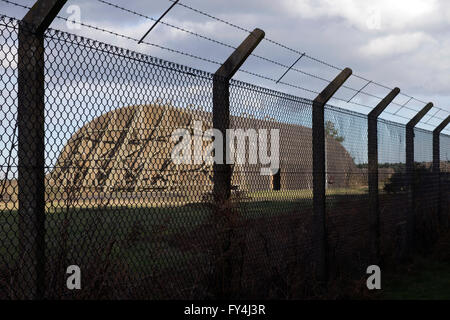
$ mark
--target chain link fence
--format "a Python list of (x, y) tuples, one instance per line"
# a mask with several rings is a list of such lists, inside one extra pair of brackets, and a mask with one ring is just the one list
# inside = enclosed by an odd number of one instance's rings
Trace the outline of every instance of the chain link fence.
[[(214, 169), (204, 156), (213, 153), (213, 75), (208, 73), (56, 30), (47, 30), (44, 39), (45, 113), (43, 117), (45, 185), (44, 217), (30, 224), (19, 205), (36, 199), (19, 198), (19, 190), (36, 187), (19, 173), (20, 157), (18, 144), (29, 140), (19, 135), (17, 114), (22, 97), (18, 95), (19, 22), (3, 16), (0, 20), (0, 131), (0, 298), (16, 299), (30, 296), (30, 283), (36, 280), (35, 267), (27, 263), (29, 255), (39, 260), (44, 274), (39, 275), (43, 297), (59, 299), (136, 298), (154, 299), (245, 298), (300, 298), (314, 293), (314, 271), (321, 262), (317, 262), (313, 205), (312, 101), (237, 81), (230, 81), (230, 128), (245, 133), (245, 140), (233, 140), (235, 156), (231, 169), (230, 198), (219, 204), (214, 197)], [(360, 278), (371, 263), (372, 254), (369, 243), (367, 116), (326, 105), (325, 109), (326, 235), (329, 272), (335, 277)], [(450, 136), (440, 135), (441, 172), (437, 185), (432, 172), (432, 133), (416, 128), (415, 151), (416, 167), (415, 188), (411, 191), (405, 183), (405, 126), (379, 119), (378, 132), (381, 236), (383, 258), (403, 259), (411, 241), (406, 224), (413, 213), (417, 226), (414, 239), (418, 246), (429, 245), (440, 230), (439, 213), (448, 219), (449, 205)], [(82, 290), (68, 291), (66, 268), (76, 264), (82, 271)], [(33, 246), (25, 246), (28, 228), (37, 229), (45, 244), (43, 251)], [(26, 86), (35, 87), (38, 79), (24, 79)], [(181, 155), (185, 161), (174, 161), (174, 155)]]

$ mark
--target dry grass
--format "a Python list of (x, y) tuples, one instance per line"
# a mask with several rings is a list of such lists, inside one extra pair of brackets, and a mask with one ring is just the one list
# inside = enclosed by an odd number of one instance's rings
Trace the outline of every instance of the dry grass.
[[(122, 230), (114, 221), (112, 211), (99, 212), (74, 210), (67, 220), (54, 220), (60, 228), (57, 238), (58, 247), (51, 250), (52, 254), (49, 258), (48, 296), (57, 299), (232, 299), (371, 299), (375, 297), (367, 290), (361, 273), (367, 266), (366, 256), (367, 251), (365, 224), (367, 201), (361, 196), (336, 195), (328, 210), (331, 277), (329, 284), (325, 287), (313, 277), (317, 263), (314, 257), (315, 245), (312, 241), (312, 209), (307, 200), (291, 200), (290, 205), (282, 207), (287, 201), (277, 195), (279, 201), (257, 201), (247, 195), (239, 194), (230, 201), (221, 204), (211, 203), (206, 211), (204, 206), (197, 205), (161, 212), (148, 210), (136, 216), (119, 215), (130, 224)], [(83, 279), (88, 279), (82, 292), (66, 292), (65, 287), (65, 267), (73, 262), (74, 255), (85, 257), (80, 262), (84, 271)], [(384, 207), (383, 215), (387, 225), (395, 223), (403, 197), (389, 196), (390, 205)], [(14, 297), (14, 268), (4, 267), (0, 273), (3, 288), (9, 288), (0, 294), (7, 297)], [(67, 239), (74, 236), (76, 230), (86, 243), (68, 244)], [(395, 243), (387, 237), (384, 242), (394, 244), (391, 248), (384, 246), (385, 254), (395, 256)], [(443, 252), (447, 243), (443, 237), (439, 242)], [(92, 225), (86, 220), (75, 220), (89, 214)], [(204, 212), (208, 217), (196, 220)], [(136, 270), (143, 263), (147, 264), (144, 269)], [(102, 218), (112, 218), (107, 225)], [(274, 207), (287, 209), (274, 212)], [(64, 212), (54, 216), (64, 217)], [(79, 230), (80, 222), (84, 228)], [(388, 236), (390, 230), (384, 229)]]

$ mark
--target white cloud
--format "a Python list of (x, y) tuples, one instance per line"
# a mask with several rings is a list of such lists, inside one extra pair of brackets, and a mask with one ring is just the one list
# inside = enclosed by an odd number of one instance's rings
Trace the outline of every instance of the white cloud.
[(433, 43), (434, 41), (432, 37), (422, 32), (413, 33), (395, 34), (376, 38), (370, 41), (365, 45), (360, 48), (361, 53), (367, 56), (393, 56), (410, 52), (415, 50), (424, 45), (428, 43)]
[(439, 6), (437, 0), (379, 0), (375, 2), (372, 0), (285, 0), (284, 5), (290, 12), (294, 12), (303, 17), (317, 19), (317, 18), (332, 17), (342, 18), (352, 25), (365, 30), (378, 30), (401, 29), (424, 23), (433, 23), (431, 16), (440, 15)]
[[(355, 73), (390, 87), (399, 86), (403, 92), (426, 101), (434, 101), (435, 105), (449, 110), (450, 98), (448, 94), (450, 65), (450, 1), (446, 0), (270, 0), (217, 0), (213, 1), (197, 0), (183, 0), (184, 3), (250, 30), (256, 27), (264, 29), (266, 37), (339, 67), (350, 66)], [(82, 21), (139, 38), (151, 27), (151, 21), (91, 0), (76, 0), (82, 10)], [(148, 36), (147, 41), (220, 62), (225, 60), (232, 51), (228, 48), (160, 25)], [(245, 38), (246, 33), (181, 7), (177, 6), (162, 20), (223, 42), (236, 46)], [(75, 33), (108, 43), (211, 72), (217, 69), (216, 65), (184, 55), (155, 48), (89, 29), (83, 28)], [(167, 3), (158, 1), (128, 0), (122, 4), (119, 0), (113, 2), (156, 19), (167, 8)], [(286, 65), (293, 63), (299, 57), (294, 53), (264, 41), (257, 48), (255, 53)], [(280, 85), (239, 72), (234, 78), (308, 98), (315, 98), (314, 94), (291, 87)], [(250, 56), (243, 69), (273, 77), (281, 76), (286, 69)], [(296, 67), (324, 78), (331, 79), (335, 76), (336, 70), (307, 59), (301, 59)], [(291, 71), (285, 76), (284, 81), (318, 91), (322, 90), (324, 83)], [(11, 11), (15, 7), (5, 5), (4, 13), (21, 18), (25, 11)], [(349, 86), (359, 89), (366, 83), (353, 77), (348, 80)], [(382, 97), (386, 93), (383, 88), (370, 86), (365, 90)], [(372, 106), (376, 103), (360, 94), (353, 100)], [(67, 31), (66, 24), (57, 19), (52, 26)], [(336, 95), (342, 98), (350, 98), (353, 92), (343, 90)], [(353, 111), (355, 106), (342, 103), (342, 107), (350, 107)], [(0, 67), (7, 63), (0, 60)]]

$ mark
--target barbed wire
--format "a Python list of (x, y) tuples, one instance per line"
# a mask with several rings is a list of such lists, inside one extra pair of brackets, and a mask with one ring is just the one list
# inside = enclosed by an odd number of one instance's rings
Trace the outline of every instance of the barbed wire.
[[(265, 38), (264, 40), (297, 54), (300, 54), (311, 60), (334, 69), (340, 71), (344, 70), (344, 68), (338, 67), (319, 58), (317, 58), (305, 53), (287, 46), (269, 38)], [(220, 22), (224, 23), (230, 26), (246, 32), (251, 33), (251, 31), (243, 27), (237, 25), (225, 20), (214, 16), (201, 10), (185, 4), (181, 2), (178, 2), (177, 5)], [(366, 78), (360, 75), (356, 74), (352, 74), (353, 77), (369, 82), (375, 85), (383, 88), (388, 90), (392, 90), (392, 88), (380, 83)], [(408, 98), (410, 98), (425, 105), (428, 103), (413, 97), (407, 94), (401, 92), (400, 94)], [(394, 102), (392, 103), (395, 105), (402, 106), (404, 108), (417, 112), (419, 111)], [(434, 108), (439, 110), (450, 114), (450, 112), (444, 109), (434, 106)], [(343, 87), (352, 90), (357, 90), (353, 88)], [(379, 97), (373, 96), (381, 100), (384, 99)], [(446, 120), (443, 118), (437, 117), (437, 119)], [(173, 0), (167, 0), (171, 2), (176, 2)], [(362, 91), (359, 93), (368, 94)]]
[[(254, 54), (252, 54), (253, 56), (276, 65), (287, 68), (307, 76), (320, 80), (329, 84), (332, 80), (327, 79), (284, 64), (262, 56)], [(201, 38), (221, 45), (229, 48), (236, 49), (236, 47), (217, 40), (169, 23), (162, 21), (159, 23), (175, 29)], [(152, 43), (145, 43), (145, 44), (193, 58), (199, 60), (219, 65), (220, 63), (207, 58), (200, 57), (198, 56)], [(154, 21), (156, 21), (156, 19), (127, 8), (118, 5), (104, 0), (96, 0), (99, 2), (147, 19)], [(231, 26), (250, 33), (250, 30), (243, 28), (189, 6), (181, 3), (177, 3), (184, 7)], [(135, 39), (128, 36), (90, 25), (84, 24), (80, 22), (80, 25), (121, 37), (134, 41)], [(345, 85), (341, 87), (356, 92), (356, 93), (351, 100), (358, 94), (363, 94), (369, 97), (375, 98), (381, 100), (384, 98)], [(301, 55), (323, 64), (330, 66), (338, 70), (342, 70), (342, 69), (327, 63), (322, 60), (310, 56), (305, 53), (301, 53)], [(294, 49), (288, 47), (270, 39), (266, 39), (275, 44), (300, 54), (300, 52)], [(1, 0), (1, 1), (21, 7), (25, 9), (30, 9), (30, 7), (7, 0)], [(416, 112), (419, 111), (394, 102), (392, 104), (400, 106), (400, 108), (395, 114), (396, 116), (399, 110), (405, 108)], [(365, 80), (369, 83), (377, 84), (376, 82), (360, 77), (361, 79)], [(243, 70), (242, 72), (253, 75), (257, 74)], [(306, 89), (300, 86), (292, 85), (291, 87)], [(57, 16), (60, 20), (63, 17)], [(438, 117), (435, 117), (441, 120), (445, 120)], [(265, 78), (260, 75), (258, 76), (261, 78)], [(389, 89), (386, 85), (385, 88)], [(441, 109), (439, 110), (446, 111)]]
[[(56, 18), (67, 22), (75, 23), (87, 28), (106, 33), (129, 40), (134, 41), (138, 41), (138, 39), (133, 37), (117, 33), (117, 32), (109, 30), (105, 28), (98, 27), (93, 25), (81, 22), (76, 22), (72, 21), (67, 18), (59, 16), (56, 16)], [(157, 47), (161, 49), (180, 54), (206, 62), (217, 65), (221, 65), (221, 63), (216, 61), (191, 54), (159, 45), (151, 43), (144, 41), (143, 44), (149, 45)], [(245, 73), (259, 78), (271, 81), (276, 82), (276, 80), (272, 78), (253, 72), (244, 69), (240, 69), (239, 72)], [(319, 94), (319, 92), (310, 89), (284, 82), (279, 82), (282, 84), (305, 91), (316, 94)], [(31, 8), (23, 5), (18, 5), (26, 10)], [(11, 3), (11, 1), (7, 0), (0, 0), (1, 1)]]
[[(317, 75), (296, 68), (268, 58), (263, 56), (252, 53), (251, 56), (255, 57), (273, 64), (299, 73), (310, 77), (316, 79), (320, 80), (328, 84), (332, 82), (332, 79), (327, 79)], [(200, 34), (174, 25), (166, 22), (160, 21), (162, 24), (175, 29), (201, 38), (221, 45), (229, 48), (236, 49), (236, 47)], [(156, 19), (135, 11), (104, 0), (96, 0), (99, 2), (116, 8), (123, 11), (154, 21), (156, 21)], [(360, 90), (351, 87), (347, 85), (344, 85), (341, 87), (350, 90), (356, 93), (351, 100), (359, 94), (363, 94), (369, 97), (375, 98), (381, 101), (383, 98), (373, 94)], [(412, 111), (417, 112), (418, 110), (407, 108)], [(306, 54), (302, 52), (301, 57), (306, 56)], [(369, 84), (374, 82), (367, 80)], [(219, 21), (224, 22), (224, 20), (219, 19)], [(244, 29), (242, 30), (246, 31), (251, 32), (248, 30)], [(235, 26), (234, 24), (230, 24), (231, 26)], [(213, 16), (208, 15), (209, 18)], [(296, 51), (297, 54), (301, 52)], [(243, 73), (249, 73), (248, 71)], [(299, 87), (294, 85), (293, 87)]]
[[(192, 35), (203, 39), (235, 50), (238, 47), (223, 42), (209, 37), (186, 29), (163, 21), (160, 21), (161, 24)], [(250, 55), (260, 59), (282, 67), (287, 68), (300, 73), (323, 81), (329, 83), (331, 82), (331, 80), (306, 72), (302, 70), (287, 66), (287, 65), (269, 58), (253, 53)], [(97, 1), (106, 5), (111, 6), (118, 9), (153, 21), (158, 21), (156, 19), (135, 11), (104, 0), (97, 0)], [(358, 91), (349, 87), (348, 89)]]
[(430, 120), (434, 118), (440, 111), (439, 109), (436, 113), (431, 116), (430, 117), (425, 123), (425, 124), (429, 124)]
[[(330, 84), (332, 80), (304, 71), (263, 56), (251, 53), (253, 54), (250, 55), (273, 64), (299, 73)], [(360, 76), (354, 75), (356, 77), (368, 82), (362, 89), (358, 89), (345, 85), (341, 87), (350, 90), (356, 93), (347, 103), (348, 103), (360, 93), (369, 97), (377, 99), (380, 101), (384, 98), (361, 90), (370, 84), (374, 84), (383, 88), (391, 90), (391, 88)], [(166, 22), (159, 21), (164, 25), (175, 29), (201, 38), (229, 48), (236, 49), (234, 46), (206, 36)], [(250, 33), (252, 31), (211, 15), (187, 5), (178, 2), (179, 5), (215, 20), (216, 20), (246, 32)], [(288, 47), (271, 39), (266, 39), (266, 40), (296, 53), (301, 54), (301, 57), (306, 57), (315, 61), (329, 66), (338, 70), (343, 70), (324, 61), (313, 57), (294, 49)], [(156, 22), (156, 19), (135, 11), (104, 0), (97, 0), (97, 1), (106, 5), (114, 7), (118, 9)], [(405, 104), (400, 104), (396, 102), (390, 103), (400, 107), (394, 115), (397, 115), (400, 110), (405, 109), (415, 112), (420, 111), (409, 107)], [(403, 93), (402, 95), (415, 100), (424, 104), (426, 103)], [(436, 107), (435, 108), (441, 111), (447, 112), (446, 110)], [(436, 116), (435, 118), (443, 121), (444, 119)], [(278, 85), (279, 81), (276, 82)], [(169, 1), (176, 2), (171, 0)]]
[[(255, 57), (273, 64), (299, 73), (324, 82), (330, 84), (332, 80), (304, 71), (263, 56), (252, 53), (251, 56)], [(362, 90), (370, 84), (374, 84), (390, 90), (392, 89), (384, 85), (378, 84), (374, 81), (366, 79), (355, 74), (355, 76), (368, 82), (362, 89), (358, 89), (345, 85), (341, 87), (350, 90), (356, 93), (347, 103), (348, 103), (360, 93), (369, 97), (377, 99), (380, 101), (384, 98), (364, 91)], [(164, 25), (175, 29), (201, 38), (229, 48), (235, 49), (237, 48), (231, 45), (206, 36), (166, 22), (159, 21)], [(135, 11), (104, 0), (96, 0), (99, 2), (112, 7), (156, 22), (156, 19)], [(234, 27), (238, 27), (236, 25), (216, 17), (184, 4), (178, 3), (182, 6), (216, 20)], [(294, 51), (304, 57), (304, 56), (326, 65), (327, 63), (319, 59), (307, 55), (307, 54), (288, 47), (270, 39), (265, 39), (278, 45)], [(409, 107), (404, 104), (403, 105), (396, 102), (390, 103), (400, 107), (395, 114), (396, 115), (400, 110), (405, 109), (415, 112), (420, 111)], [(251, 33), (251, 31), (242, 27), (240, 30)], [(338, 70), (343, 70), (330, 64), (328, 65)], [(444, 120), (443, 118), (435, 117), (440, 120)], [(409, 97), (408, 95), (404, 94), (402, 95)], [(436, 107), (437, 109), (444, 110)], [(276, 82), (278, 85), (279, 81)], [(176, 2), (171, 0), (169, 1)], [(421, 101), (416, 99), (417, 101)]]
[(15, 6), (20, 7), (24, 9), (30, 9), (31, 7), (17, 3), (12, 1), (6, 0), (0, 0), (1, 1), (8, 4)]
[[(221, 65), (221, 63), (219, 62), (197, 56), (177, 50), (158, 45), (156, 45), (146, 42), (141, 42), (148, 45), (156, 46), (161, 49), (184, 55), (207, 62), (217, 65)], [(113, 31), (108, 30), (104, 28), (101, 28), (84, 23), (79, 24), (85, 27), (94, 29), (98, 31), (109, 33), (113, 35), (125, 38), (133, 41), (137, 41), (137, 39), (132, 37), (120, 34)], [(321, 93), (315, 90), (296, 85), (286, 82), (280, 81), (279, 83), (286, 86), (297, 89), (317, 95)], [(273, 78), (250, 71), (243, 69), (241, 69), (238, 71), (256, 77), (273, 82), (277, 82), (277, 80)], [(332, 97), (331, 99), (338, 101), (349, 103), (370, 109), (371, 111), (374, 107), (363, 104), (355, 102), (349, 102), (344, 99), (336, 97)], [(385, 111), (384, 113), (404, 119), (409, 121), (411, 119), (403, 116), (398, 115)], [(57, 16), (57, 18), (67, 21), (69, 21), (69, 19), (62, 17)]]
[[(108, 29), (77, 21), (69, 20), (69, 19), (58, 15), (56, 18), (64, 21), (78, 24), (84, 27), (126, 39), (138, 43), (139, 39), (116, 32)], [(240, 68), (239, 72), (243, 73), (286, 86), (318, 95), (321, 92), (283, 81), (279, 81), (273, 78)], [(221, 66), (220, 62), (182, 51), (146, 41), (143, 44), (202, 61)], [(360, 106), (372, 110), (374, 106), (370, 106), (360, 103), (350, 101), (360, 92), (370, 97), (382, 100), (383, 98), (345, 85), (341, 87), (357, 92), (357, 94), (348, 100), (336, 97), (332, 97), (333, 100)], [(161, 21), (160, 23), (179, 30), (234, 49), (236, 48), (223, 42), (196, 33), (180, 27)], [(100, 2), (154, 21), (155, 19), (126, 8), (118, 6), (104, 0), (96, 0)], [(401, 108), (405, 108), (415, 112), (419, 111), (394, 102), (392, 104), (400, 106), (400, 109), (393, 113), (386, 111), (383, 113), (407, 120), (411, 119), (398, 114)], [(330, 83), (332, 81), (321, 77), (295, 68), (290, 68), (293, 70), (314, 78)], [(31, 9), (31, 7), (8, 0), (0, 0), (0, 1), (26, 9)], [(259, 58), (284, 67), (289, 68), (289, 67), (281, 63), (258, 55), (253, 55)], [(436, 116), (440, 112), (445, 110), (438, 108), (438, 112), (423, 124), (433, 126), (428, 123), (433, 119), (445, 120)], [(360, 78), (368, 81), (367, 85), (374, 82), (368, 79)], [(217, 18), (220, 21), (226, 23), (223, 19)], [(249, 30), (242, 28), (243, 31), (250, 32)], [(231, 27), (236, 25), (230, 23)], [(416, 98), (410, 97), (410, 100)], [(186, 7), (190, 7), (183, 4)], [(307, 55), (302, 53), (306, 57)]]
[[(206, 36), (186, 29), (161, 20), (161, 21), (158, 23), (166, 26), (192, 35), (203, 39), (232, 49), (236, 49), (236, 47), (226, 43)], [(96, 0), (99, 2), (104, 4), (115, 8), (132, 14), (155, 22), (158, 20), (154, 18), (138, 12), (110, 2), (102, 0)]]
[[(221, 65), (221, 63), (216, 61), (194, 55), (162, 46), (146, 42), (141, 42), (144, 44), (158, 47), (158, 48), (187, 56), (210, 63), (217, 65)], [(83, 23), (79, 23), (84, 27), (107, 33), (133, 41), (137, 41), (137, 39), (132, 37), (120, 34), (113, 31)], [(287, 82), (279, 81), (278, 83), (292, 88), (299, 89), (306, 92), (312, 93), (316, 95), (320, 94), (320, 92), (312, 89), (306, 88), (305, 87), (293, 84)], [(270, 81), (276, 83), (277, 81), (276, 79), (263, 75), (250, 71), (241, 68), (238, 72), (244, 73), (258, 78)], [(372, 110), (373, 107), (359, 103), (353, 102), (348, 102), (344, 99), (336, 97), (332, 97), (331, 99), (364, 107)], [(393, 115), (406, 120), (410, 120), (409, 118), (399, 115), (395, 115), (388, 112), (384, 112), (387, 114)], [(62, 17), (57, 16), (57, 18), (62, 20), (69, 21), (69, 19)]]
[[(56, 15), (56, 19), (62, 20), (67, 22), (74, 23), (87, 28), (102, 32), (136, 42), (140, 39), (129, 36), (104, 28), (85, 23), (78, 21), (74, 21), (62, 16)], [(175, 53), (206, 62), (218, 65), (221, 65), (221, 63), (217, 61), (181, 51), (176, 49), (170, 48), (150, 42), (144, 41), (143, 44), (151, 46), (168, 51)], [(31, 7), (13, 2), (9, 0), (0, 0), (0, 1), (15, 5), (21, 7), (25, 9), (31, 9)]]

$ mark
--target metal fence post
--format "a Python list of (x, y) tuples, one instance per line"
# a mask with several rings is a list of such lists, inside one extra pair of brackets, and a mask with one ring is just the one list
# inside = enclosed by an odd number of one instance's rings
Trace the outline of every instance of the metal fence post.
[(437, 188), (438, 196), (438, 214), (439, 222), (442, 226), (447, 227), (448, 219), (444, 219), (442, 215), (441, 209), (442, 201), (441, 181), (440, 174), (440, 134), (450, 122), (450, 115), (433, 131), (433, 180), (434, 178), (433, 185)]
[(425, 115), (432, 109), (433, 105), (432, 103), (428, 103), (422, 110), (418, 112), (414, 118), (407, 123), (406, 128), (406, 176), (405, 183), (407, 187), (408, 193), (408, 199), (409, 217), (407, 220), (408, 228), (410, 253), (414, 250), (415, 244), (414, 229), (415, 231), (415, 218), (416, 204), (415, 200), (414, 165), (415, 164), (414, 157), (414, 128)]
[(20, 270), (18, 282), (20, 281), (23, 291), (20, 298), (27, 299), (43, 299), (45, 288), (45, 192), (44, 109), (45, 86), (44, 71), (44, 33), (66, 1), (48, 0), (41, 0), (36, 2), (20, 23), (18, 37), (19, 45), (18, 54), (18, 175), (19, 227), (19, 244)]
[(225, 142), (226, 132), (230, 125), (229, 94), (229, 82), (234, 75), (265, 36), (265, 32), (259, 29), (255, 29), (239, 46), (214, 74), (213, 83), (213, 128), (219, 130), (224, 138), (224, 142), (222, 147), (224, 158), (223, 164), (214, 163), (213, 169), (214, 173), (213, 178), (214, 185), (213, 190), (215, 200), (220, 202), (224, 201), (230, 197), (231, 189), (231, 166), (226, 163), (226, 159), (228, 144)]
[(325, 181), (326, 177), (325, 166), (325, 130), (324, 126), (325, 114), (324, 110), (326, 104), (351, 75), (353, 70), (346, 68), (314, 99), (313, 104), (312, 116), (313, 164), (313, 189), (314, 239), (314, 243), (318, 249), (316, 258), (319, 265), (317, 267), (317, 278), (325, 282), (328, 280), (328, 245), (325, 210), (325, 196), (326, 188)]
[(377, 128), (378, 118), (381, 114), (395, 98), (400, 92), (400, 88), (395, 88), (368, 114), (368, 175), (370, 216), (369, 217), (370, 232), (371, 232), (370, 240), (372, 243), (371, 250), (375, 254), (374, 263), (378, 264), (380, 260), (380, 227), (379, 204), (378, 165), (378, 132)]
[(226, 202), (230, 198), (231, 192), (231, 184), (232, 172), (231, 165), (227, 162), (229, 145), (226, 132), (230, 125), (230, 119), (229, 82), (234, 75), (264, 37), (265, 33), (259, 29), (255, 29), (241, 44), (215, 73), (213, 77), (213, 128), (218, 130), (222, 133), (223, 139), (223, 145), (215, 145), (216, 153), (218, 148), (222, 148), (223, 163), (214, 163), (213, 168), (213, 193), (216, 206), (214, 224), (220, 228), (217, 231), (218, 240), (215, 246), (215, 270), (212, 277), (214, 290), (217, 298), (222, 299), (228, 299), (233, 295), (232, 291), (233, 271), (234, 266), (233, 261), (235, 253), (232, 248), (234, 236), (235, 227), (228, 217), (227, 206)]

